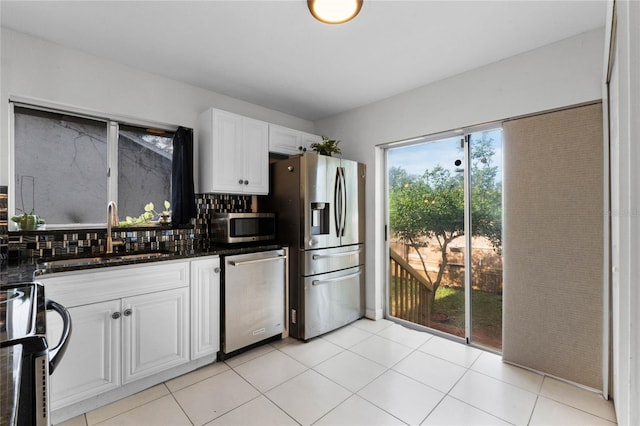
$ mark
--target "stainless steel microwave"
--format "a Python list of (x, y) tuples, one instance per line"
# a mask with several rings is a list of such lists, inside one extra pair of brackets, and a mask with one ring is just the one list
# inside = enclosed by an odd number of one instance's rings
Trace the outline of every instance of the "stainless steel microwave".
[(271, 213), (214, 213), (211, 226), (212, 231), (211, 240), (214, 242), (227, 244), (274, 240), (275, 238), (275, 214)]

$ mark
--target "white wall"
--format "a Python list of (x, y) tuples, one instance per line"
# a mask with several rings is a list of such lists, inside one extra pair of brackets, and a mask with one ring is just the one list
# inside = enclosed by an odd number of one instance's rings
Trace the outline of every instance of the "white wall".
[(0, 42), (1, 49), (0, 110), (0, 185), (7, 185), (9, 181), (8, 160), (8, 136), (7, 101), (10, 96), (21, 96), (93, 111), (111, 116), (147, 121), (152, 123), (178, 125), (195, 128), (198, 114), (209, 107), (215, 107), (265, 121), (308, 132), (313, 131), (313, 123), (308, 121), (180, 82), (137, 70), (2, 27)]
[[(640, 253), (640, 172), (638, 165), (640, 158), (639, 134), (640, 130), (640, 43), (640, 2), (617, 0), (616, 4), (617, 20), (615, 49), (611, 66), (611, 77), (609, 89), (610, 121), (611, 173), (612, 190), (611, 195), (611, 245), (613, 348), (613, 395), (619, 425), (636, 425), (640, 424), (640, 317), (640, 264), (638, 260)], [(607, 24), (607, 34), (611, 34), (612, 20)], [(608, 49), (605, 58), (609, 60)]]
[(367, 163), (367, 211), (376, 213), (376, 219), (367, 222), (367, 316), (379, 318), (382, 314), (383, 296), (384, 259), (379, 258), (384, 225), (380, 204), (384, 191), (381, 178), (376, 179), (376, 155), (376, 145), (470, 126), (550, 109), (601, 99), (602, 60), (604, 29), (598, 29), (440, 81), (376, 103), (316, 122), (315, 133), (339, 139), (344, 156)]

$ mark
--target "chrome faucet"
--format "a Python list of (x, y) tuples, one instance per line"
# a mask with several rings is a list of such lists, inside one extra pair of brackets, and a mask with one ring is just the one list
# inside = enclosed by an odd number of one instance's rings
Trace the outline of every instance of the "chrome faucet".
[(109, 201), (107, 208), (107, 228), (106, 249), (106, 253), (113, 253), (113, 246), (120, 246), (124, 245), (125, 241), (118, 239), (114, 240), (112, 237), (112, 228), (115, 223), (116, 227), (118, 224), (117, 207), (115, 201)]

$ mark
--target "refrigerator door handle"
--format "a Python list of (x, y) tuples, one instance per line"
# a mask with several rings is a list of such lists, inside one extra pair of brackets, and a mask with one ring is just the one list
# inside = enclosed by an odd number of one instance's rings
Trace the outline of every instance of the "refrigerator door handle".
[(336, 233), (336, 237), (342, 237), (341, 232), (342, 216), (341, 218), (342, 210), (342, 199), (343, 201), (342, 192), (341, 169), (339, 166), (336, 170), (336, 177), (334, 189), (334, 214)]
[(346, 275), (334, 278), (325, 279), (319, 280), (313, 280), (312, 283), (313, 286), (324, 284), (327, 284), (340, 281), (345, 280), (359, 276), (363, 272), (360, 271)]
[(336, 169), (336, 177), (334, 201), (334, 210), (336, 225), (336, 233), (338, 237), (343, 237), (345, 232), (346, 214), (346, 180), (343, 166)]
[(342, 200), (341, 209), (342, 207), (341, 220), (341, 232), (340, 236), (343, 237), (345, 233), (346, 222), (347, 208), (347, 195), (348, 197), (347, 191), (345, 169), (341, 166), (341, 179), (342, 191), (341, 189)]
[(356, 250), (344, 252), (332, 254), (313, 254), (311, 259), (316, 260), (325, 258), (329, 258), (347, 256), (357, 254), (358, 254), (362, 251), (359, 249), (357, 250)]

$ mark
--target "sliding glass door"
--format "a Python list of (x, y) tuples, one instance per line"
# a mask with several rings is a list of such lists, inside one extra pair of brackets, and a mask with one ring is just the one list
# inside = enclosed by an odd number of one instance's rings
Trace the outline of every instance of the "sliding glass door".
[(502, 302), (501, 230), (502, 218), (502, 153), (501, 129), (494, 129), (453, 137), (418, 141), (408, 145), (387, 148), (387, 189), (389, 269), (387, 292), (387, 311), (389, 316), (434, 329), (497, 350), (501, 350)]
[(502, 129), (488, 131), (468, 134), (470, 153), (469, 161), (470, 165), (470, 232), (468, 232), (470, 268), (469, 286), (470, 290), (470, 336), (473, 343), (500, 351), (502, 347), (502, 179)]

